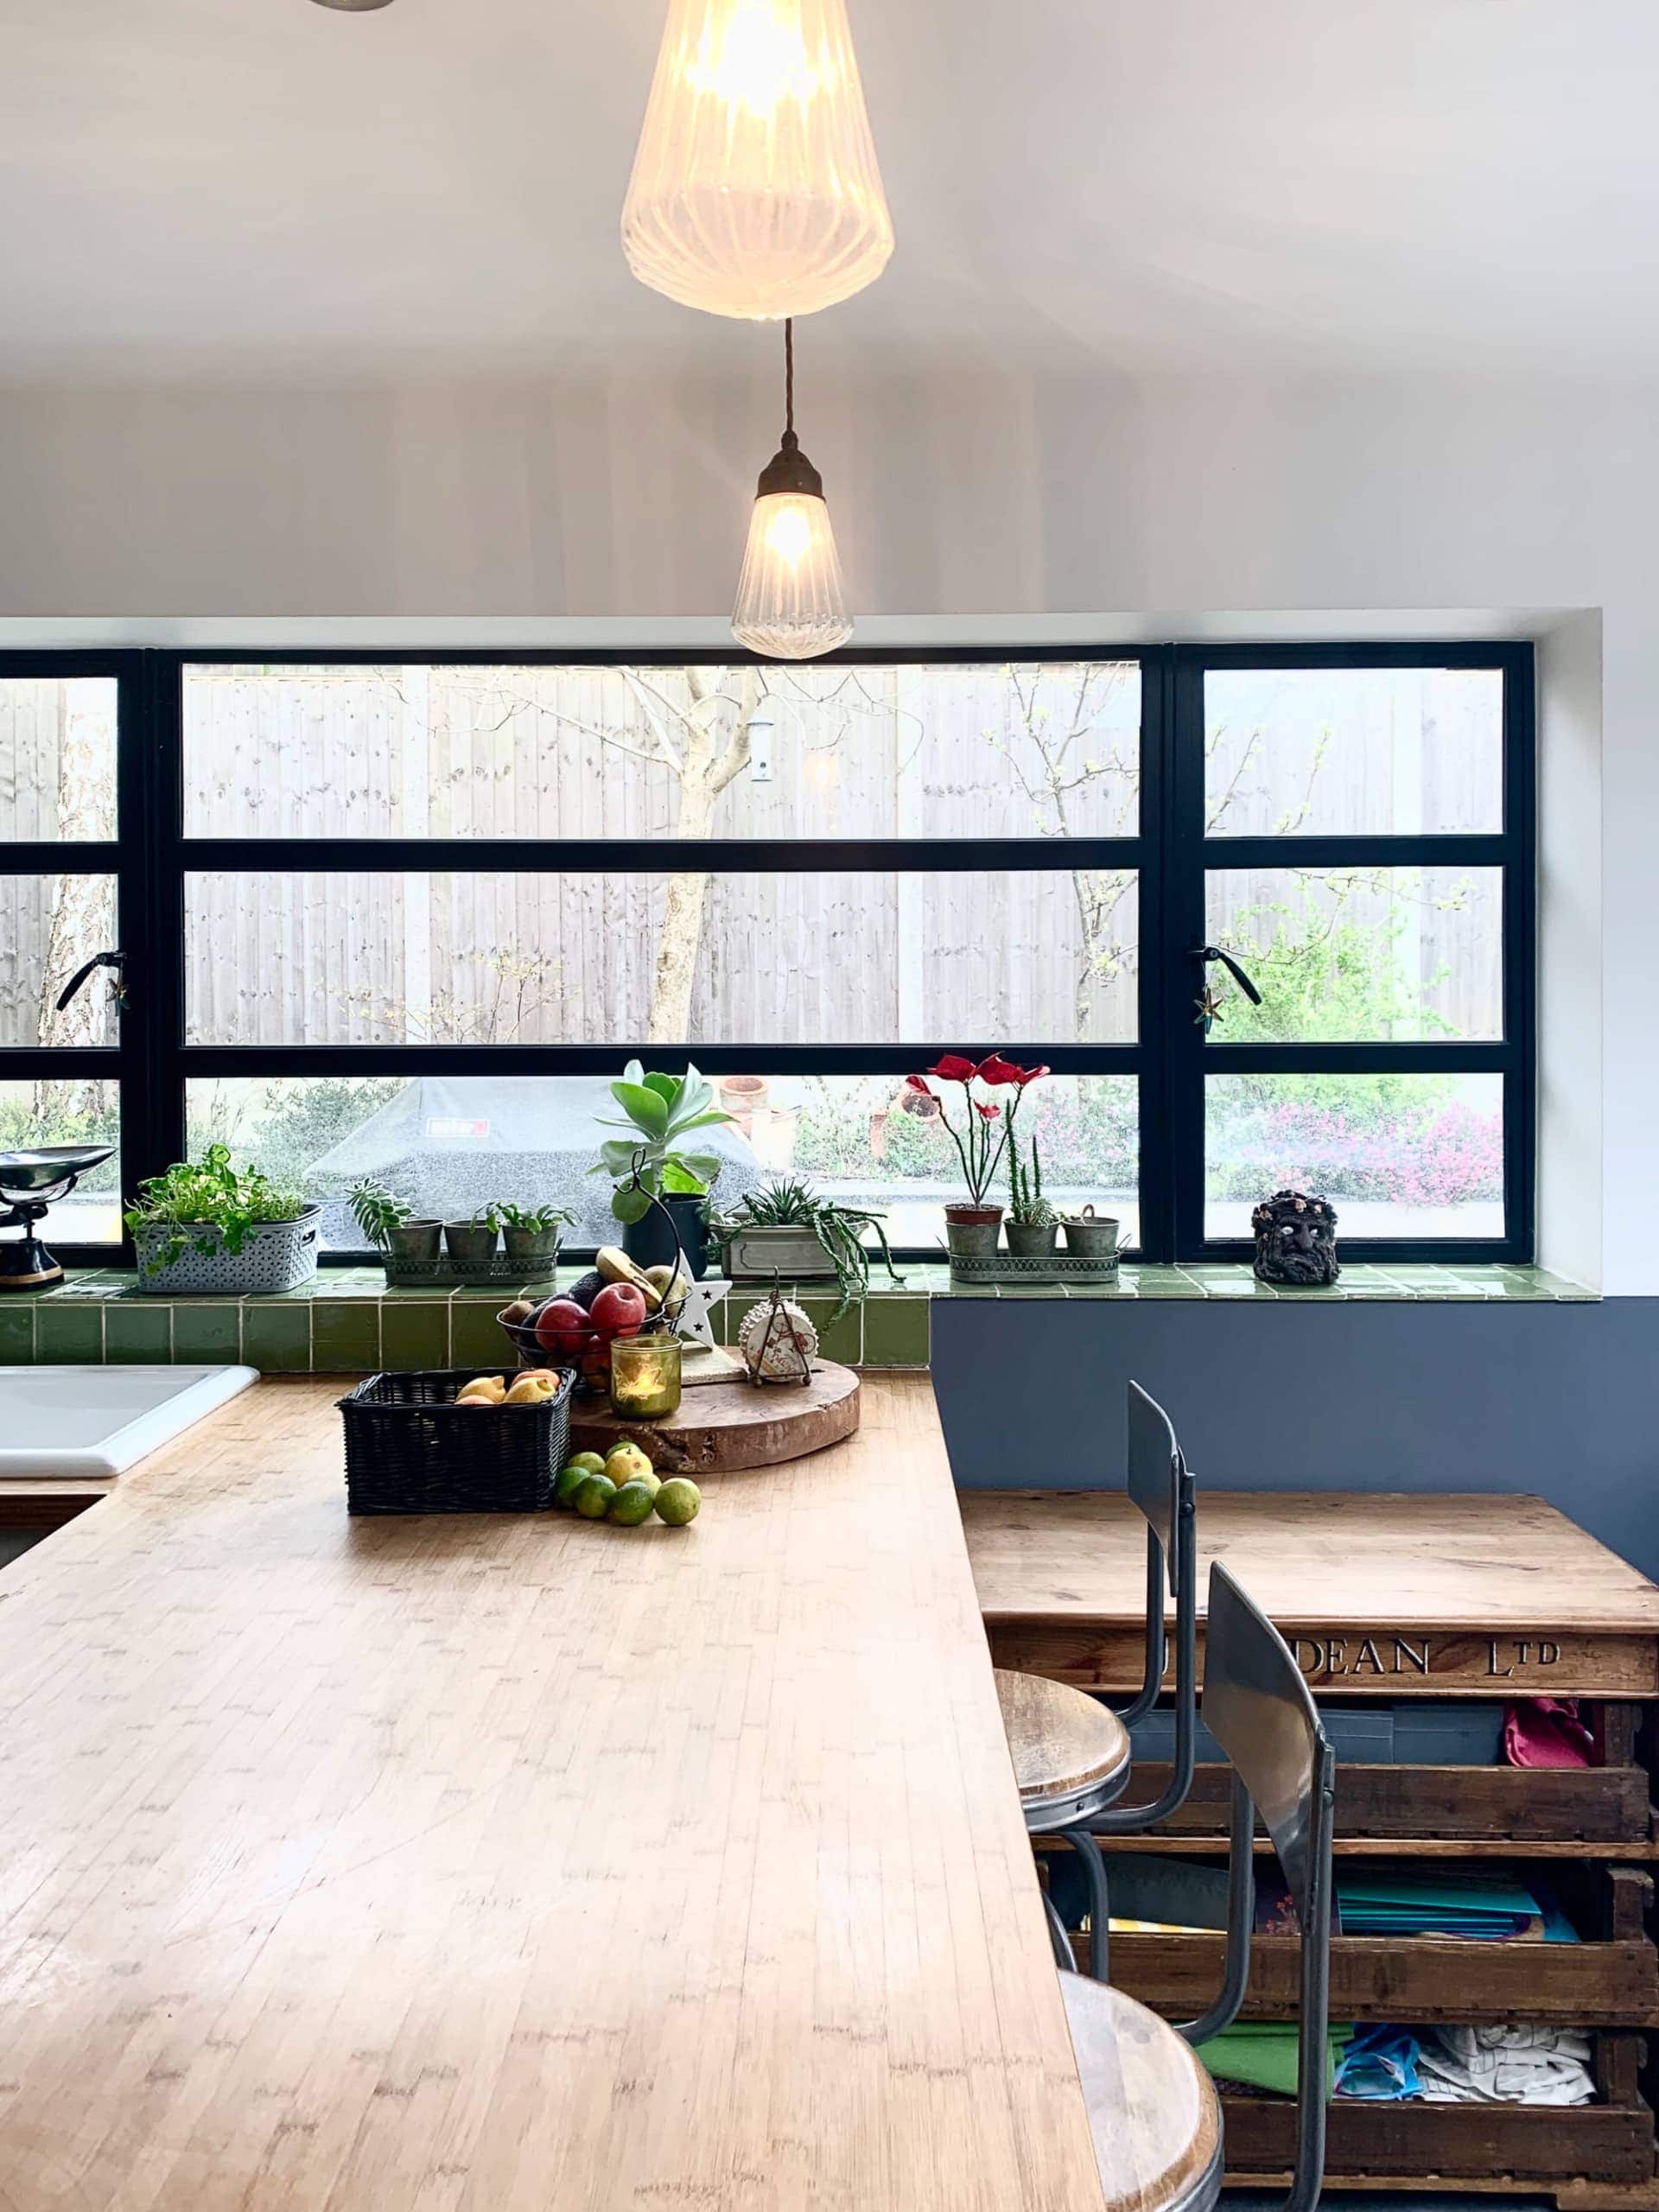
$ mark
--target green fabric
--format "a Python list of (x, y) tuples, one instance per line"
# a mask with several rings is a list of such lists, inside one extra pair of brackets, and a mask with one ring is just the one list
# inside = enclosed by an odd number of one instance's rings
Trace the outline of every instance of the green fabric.
[[(1296, 2094), (1299, 2051), (1298, 2029), (1295, 2023), (1238, 2022), (1197, 2047), (1197, 2053), (1213, 2076), (1288, 2095)], [(1351, 2025), (1331, 2027), (1327, 2038), (1325, 2096), (1333, 2094), (1336, 2063), (1353, 2033)]]

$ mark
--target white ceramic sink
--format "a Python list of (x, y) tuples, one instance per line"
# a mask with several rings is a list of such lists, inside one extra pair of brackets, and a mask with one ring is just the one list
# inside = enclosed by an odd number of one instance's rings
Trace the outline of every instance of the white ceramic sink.
[(123, 1365), (58, 1365), (0, 1366), (0, 1480), (60, 1477), (82, 1478), (115, 1476), (162, 1446), (257, 1380), (257, 1371), (247, 1366)]

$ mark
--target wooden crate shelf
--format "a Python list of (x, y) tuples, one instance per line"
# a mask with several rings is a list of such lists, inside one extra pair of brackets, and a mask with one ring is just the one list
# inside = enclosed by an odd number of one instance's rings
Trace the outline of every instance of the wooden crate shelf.
[[(1633, 1764), (1572, 1770), (1338, 1764), (1335, 1812), (1338, 1840), (1362, 1840), (1370, 1846), (1418, 1838), (1471, 1847), (1471, 1855), (1489, 1857), (1494, 1847), (1510, 1852), (1538, 1842), (1579, 1852), (1579, 1846), (1628, 1845), (1644, 1854), (1655, 1848), (1650, 1777)], [(1189, 1800), (1159, 1833), (1159, 1841), (1212, 1837), (1225, 1844), (1230, 1775), (1223, 1766), (1200, 1766)], [(1166, 1765), (1136, 1764), (1133, 1796), (1149, 1803), (1160, 1793), (1169, 1776)]]
[[(1583, 2028), (1592, 2036), (1599, 2100), (1582, 2107), (1335, 2102), (1330, 2114), (1325, 2189), (1547, 2195), (1562, 2212), (1659, 2212), (1659, 2177), (1644, 2031), (1659, 2027), (1659, 1961), (1649, 1929), (1656, 1837), (1651, 1748), (1659, 1703), (1659, 1590), (1540, 1500), (1504, 1497), (1416, 1497), (1200, 1493), (1200, 1552), (1225, 1559), (1287, 1635), (1318, 1700), (1576, 1697), (1593, 1730), (1596, 1764), (1571, 1770), (1338, 1763), (1335, 1847), (1343, 1861), (1420, 1858), (1517, 1872), (1535, 1860), (1582, 1937), (1576, 1945), (1338, 1936), (1332, 1948), (1332, 2018), (1412, 2025), (1526, 2020)], [(1121, 1493), (965, 1493), (963, 1515), (993, 1659), (1120, 1698), (1139, 1685), (1145, 1527)], [(1172, 2018), (1193, 2018), (1220, 1988), (1224, 1938), (1218, 1933), (1124, 1933), (1112, 1937), (1112, 1980)], [(1228, 2184), (1282, 2188), (1294, 2144), (1292, 2101), (1225, 2094)], [(1107, 1849), (1224, 1858), (1230, 1778), (1224, 1768), (1201, 1765), (1187, 1804), (1156, 1835), (1107, 1840)], [(1255, 1939), (1245, 2018), (1296, 2018), (1296, 1948), (1286, 1938)], [(1138, 1763), (1130, 1799), (1149, 1802), (1165, 1786), (1168, 1767)]]

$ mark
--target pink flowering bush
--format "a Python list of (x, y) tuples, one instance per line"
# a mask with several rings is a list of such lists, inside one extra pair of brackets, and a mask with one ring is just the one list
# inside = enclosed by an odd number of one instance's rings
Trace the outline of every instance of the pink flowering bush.
[(1501, 1114), (1479, 1112), (1463, 1101), (1427, 1102), (1416, 1109), (1403, 1109), (1389, 1122), (1317, 1100), (1288, 1101), (1257, 1107), (1228, 1116), (1223, 1158), (1211, 1172), (1211, 1196), (1220, 1198), (1251, 1198), (1287, 1185), (1348, 1198), (1437, 1209), (1466, 1202), (1501, 1200), (1503, 1193), (1503, 1131)]

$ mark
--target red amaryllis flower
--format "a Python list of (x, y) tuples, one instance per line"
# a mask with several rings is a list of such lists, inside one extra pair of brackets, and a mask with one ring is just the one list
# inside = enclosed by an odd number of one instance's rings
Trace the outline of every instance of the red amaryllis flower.
[(905, 1078), (905, 1087), (931, 1099), (933, 1095), (925, 1076), (913, 1072)]
[(977, 1113), (986, 1121), (994, 1122), (1000, 1117), (1001, 1109), (997, 1105), (975, 1102)]
[(961, 1055), (946, 1054), (926, 1073), (944, 1080), (965, 1083), (971, 1079), (976, 1071), (974, 1063)]
[(990, 1085), (1019, 1084), (1026, 1080), (1023, 1071), (998, 1053), (993, 1053), (974, 1071), (980, 1081)]
[(1021, 1089), (1038, 1079), (1047, 1076), (1052, 1071), (1047, 1065), (1043, 1065), (1033, 1068), (1019, 1070), (1017, 1078)]

